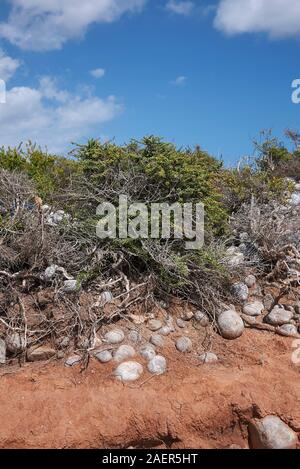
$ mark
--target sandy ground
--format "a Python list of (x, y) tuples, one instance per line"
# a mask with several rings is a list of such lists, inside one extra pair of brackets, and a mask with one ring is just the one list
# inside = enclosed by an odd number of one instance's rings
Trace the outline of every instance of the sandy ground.
[[(115, 381), (112, 375), (115, 364), (102, 365), (92, 358), (87, 369), (81, 373), (80, 366), (65, 368), (62, 362), (35, 363), (22, 366), (2, 367), (0, 371), (0, 448), (224, 448), (234, 444), (248, 449), (247, 424), (251, 418), (271, 414), (277, 414), (296, 431), (300, 433), (300, 367), (293, 364), (291, 360), (293, 339), (282, 338), (271, 333), (247, 330), (240, 339), (230, 342), (215, 336), (213, 340), (213, 350), (221, 358), (218, 365), (199, 365), (195, 355), (183, 355), (175, 350), (173, 342), (168, 343), (164, 353), (168, 360), (168, 371), (166, 375), (151, 377), (146, 370), (140, 381), (125, 385)], [(199, 340), (199, 333), (195, 330), (193, 340)]]

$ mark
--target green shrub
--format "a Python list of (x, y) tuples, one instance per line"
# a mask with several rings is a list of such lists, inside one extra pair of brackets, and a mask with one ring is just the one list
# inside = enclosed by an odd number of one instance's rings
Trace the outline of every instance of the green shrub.
[[(206, 228), (216, 234), (223, 234), (226, 229), (228, 215), (222, 204), (218, 181), (222, 173), (222, 163), (212, 157), (198, 147), (193, 150), (178, 150), (173, 144), (164, 142), (160, 138), (151, 136), (144, 138), (141, 142), (133, 141), (128, 145), (121, 147), (111, 143), (102, 144), (96, 140), (91, 140), (85, 145), (79, 145), (74, 149), (73, 154), (80, 163), (83, 173), (92, 184), (100, 186), (104, 184), (115, 186), (115, 194), (128, 194), (134, 202), (149, 200), (149, 188), (153, 189), (152, 193), (157, 195), (156, 202), (180, 203), (189, 202), (201, 202), (205, 205), (206, 221)], [(135, 187), (134, 182), (143, 179), (144, 187)], [(116, 175), (122, 175), (116, 184)]]
[(78, 165), (74, 160), (49, 154), (42, 151), (37, 145), (33, 145), (30, 141), (25, 147), (20, 146), (16, 148), (11, 148), (5, 149), (3, 146), (0, 150), (0, 168), (11, 171), (25, 172), (35, 184), (38, 195), (49, 200), (55, 192), (64, 188), (69, 184), (72, 178), (76, 173)]

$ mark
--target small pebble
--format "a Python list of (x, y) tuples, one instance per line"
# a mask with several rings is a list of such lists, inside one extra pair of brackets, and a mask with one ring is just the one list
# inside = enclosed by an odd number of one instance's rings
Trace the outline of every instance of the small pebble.
[(156, 353), (155, 348), (152, 344), (146, 344), (142, 346), (139, 351), (140, 355), (147, 360), (150, 360), (155, 357)]
[(55, 276), (58, 266), (53, 264), (54, 265), (50, 265), (52, 266), (47, 267), (44, 273), (44, 277), (45, 281), (50, 282)]
[(283, 336), (290, 337), (298, 337), (297, 328), (295, 325), (291, 324), (287, 324), (280, 326), (277, 330), (278, 333)]
[(288, 324), (292, 318), (294, 314), (290, 311), (288, 311), (283, 308), (277, 306), (272, 309), (272, 310), (265, 318), (268, 323), (272, 325), (279, 326), (283, 325), (284, 324)]
[(116, 330), (112, 330), (106, 333), (104, 337), (105, 341), (110, 344), (116, 344), (120, 343), (125, 339), (125, 335), (123, 331), (120, 329), (114, 329)]
[(109, 291), (103, 291), (100, 295), (98, 301), (97, 306), (102, 307), (113, 300), (113, 296), (111, 292)]
[(194, 317), (198, 324), (203, 327), (207, 327), (210, 323), (210, 321), (208, 315), (205, 313), (200, 311), (196, 311), (196, 312), (194, 315)]
[(164, 337), (159, 334), (153, 334), (150, 339), (150, 343), (154, 345), (155, 346), (159, 347), (163, 347), (164, 345)]
[(130, 381), (134, 381), (138, 379), (139, 379), (143, 372), (143, 367), (140, 363), (133, 361), (126, 361), (128, 362), (124, 362), (118, 366), (114, 372), (115, 377), (119, 380), (125, 382)]
[(163, 336), (168, 336), (172, 331), (171, 327), (167, 326), (163, 326), (162, 328), (158, 330), (158, 333)]
[(187, 323), (180, 318), (179, 317), (176, 321), (177, 326), (180, 328), (185, 328), (187, 325)]
[(128, 345), (122, 345), (115, 351), (114, 356), (114, 360), (118, 362), (120, 362), (126, 360), (130, 358), (133, 358), (136, 354), (135, 350), (132, 346)]
[(65, 366), (70, 367), (71, 367), (81, 362), (81, 356), (77, 355), (73, 355), (69, 357), (68, 357), (65, 362)]
[(186, 353), (190, 352), (192, 349), (192, 340), (187, 337), (180, 337), (176, 342), (176, 346), (177, 350), (181, 352)]
[(22, 335), (16, 332), (12, 332), (5, 339), (7, 350), (12, 353), (18, 353), (24, 350), (25, 346), (25, 337)]
[(66, 280), (63, 285), (62, 290), (63, 292), (67, 294), (77, 292), (79, 288), (79, 286), (77, 282), (77, 280)]
[(253, 301), (255, 302), (245, 304), (243, 307), (243, 313), (249, 316), (259, 316), (262, 312), (264, 309), (264, 304), (258, 301)]
[(250, 274), (251, 275), (248, 275), (245, 279), (245, 281), (244, 281), (247, 286), (247, 287), (251, 288), (255, 285), (256, 281), (256, 277), (255, 276)]
[(238, 300), (242, 301), (246, 301), (248, 297), (249, 293), (249, 291), (247, 286), (245, 283), (239, 282), (240, 283), (235, 283), (232, 287), (232, 291), (234, 295)]
[(131, 330), (128, 335), (128, 339), (132, 342), (136, 344), (137, 343), (141, 341), (141, 333), (140, 335), (139, 331), (133, 330)]
[(112, 360), (112, 355), (111, 351), (107, 350), (103, 350), (98, 352), (94, 355), (96, 359), (100, 361), (102, 363), (106, 363)]
[(213, 364), (218, 362), (218, 358), (214, 353), (210, 352), (206, 352), (202, 354), (199, 357), (200, 362), (201, 362), (204, 364)]
[(155, 357), (150, 360), (147, 366), (150, 373), (159, 375), (165, 373), (167, 368), (167, 364), (166, 360), (163, 356), (157, 355)]
[(152, 331), (154, 332), (159, 330), (162, 326), (162, 322), (161, 321), (156, 319), (151, 319), (153, 320), (148, 321), (148, 328)]

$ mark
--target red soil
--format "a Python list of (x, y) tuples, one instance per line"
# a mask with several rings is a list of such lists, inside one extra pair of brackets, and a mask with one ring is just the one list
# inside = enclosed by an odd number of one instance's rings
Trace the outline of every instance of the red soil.
[(226, 341), (217, 336), (213, 337), (213, 350), (221, 358), (218, 365), (199, 365), (195, 356), (181, 354), (175, 350), (173, 343), (169, 342), (163, 353), (167, 358), (169, 367), (167, 374), (150, 378), (146, 371), (139, 382), (125, 385), (115, 381), (112, 376), (113, 364), (103, 365), (94, 360), (90, 361), (88, 369), (80, 373), (80, 367), (67, 368), (60, 362), (26, 364), (23, 368), (2, 367), (0, 371), (0, 448), (126, 448), (130, 447), (147, 448), (223, 448), (235, 444), (248, 448), (247, 424), (252, 417), (276, 414), (296, 431), (300, 433), (300, 367), (293, 364), (291, 360), (293, 340), (277, 336), (271, 333), (246, 330), (241, 338), (232, 342)]

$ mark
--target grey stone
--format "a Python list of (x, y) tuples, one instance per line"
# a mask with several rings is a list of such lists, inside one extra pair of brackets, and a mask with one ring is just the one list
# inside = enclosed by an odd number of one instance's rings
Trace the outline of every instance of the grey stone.
[(162, 328), (158, 330), (158, 334), (159, 334), (163, 336), (167, 336), (172, 332), (172, 328), (168, 326), (163, 326)]
[(67, 214), (63, 211), (65, 210), (59, 210), (55, 212), (51, 212), (46, 218), (46, 223), (51, 226), (56, 226), (64, 220), (68, 220), (70, 219), (70, 215)]
[(14, 332), (10, 334), (9, 333), (5, 340), (7, 349), (10, 353), (17, 353), (22, 352), (25, 348), (25, 340), (24, 336)]
[(201, 362), (204, 364), (214, 364), (218, 362), (218, 358), (217, 355), (211, 352), (206, 352), (202, 354), (199, 357), (200, 362)]
[(167, 364), (166, 360), (163, 356), (157, 355), (149, 361), (147, 366), (150, 373), (159, 375), (165, 373), (167, 369)]
[(128, 334), (128, 339), (133, 343), (139, 343), (141, 340), (141, 334), (136, 330), (130, 330), (130, 332)]
[(128, 362), (124, 362), (118, 366), (114, 372), (115, 377), (119, 380), (123, 382), (132, 381), (134, 381), (140, 378), (140, 377), (143, 373), (143, 367), (140, 363), (133, 361), (126, 361)]
[(5, 364), (6, 362), (6, 344), (4, 340), (2, 339), (0, 339), (0, 364)]
[(58, 266), (53, 264), (54, 265), (50, 265), (52, 266), (47, 267), (44, 273), (44, 277), (45, 281), (49, 282), (52, 281), (55, 276)]
[(289, 203), (292, 206), (296, 206), (300, 205), (300, 192), (296, 191), (292, 193), (290, 198)]
[(242, 335), (244, 331), (244, 324), (241, 318), (236, 312), (232, 310), (228, 310), (220, 314), (218, 318), (218, 323), (222, 337), (230, 340), (234, 340)]
[(77, 355), (73, 355), (69, 357), (68, 357), (65, 362), (65, 366), (70, 367), (71, 367), (80, 363), (81, 361), (81, 356)]
[(244, 281), (248, 288), (252, 288), (256, 283), (256, 277), (253, 275), (252, 274), (248, 275), (245, 279), (245, 281)]
[(246, 301), (247, 299), (249, 294), (249, 290), (246, 284), (241, 282), (237, 282), (239, 283), (235, 283), (232, 287), (232, 291), (235, 297), (240, 301)]
[(118, 362), (119, 362), (132, 358), (136, 355), (136, 352), (134, 348), (130, 345), (122, 345), (115, 351), (114, 356), (114, 360)]
[(97, 306), (102, 307), (106, 304), (112, 301), (113, 300), (113, 296), (111, 292), (109, 291), (104, 291), (100, 294), (99, 299), (97, 303)]
[(295, 325), (291, 324), (284, 324), (277, 329), (277, 331), (280, 335), (288, 337), (298, 337), (297, 328)]
[(95, 356), (96, 359), (102, 363), (107, 363), (113, 359), (111, 351), (107, 350), (101, 350), (103, 351), (96, 352), (94, 356)]
[(261, 302), (257, 301), (253, 301), (255, 302), (245, 304), (243, 307), (243, 313), (249, 316), (259, 316), (262, 312), (264, 310), (264, 306)]
[(147, 360), (151, 360), (156, 355), (156, 351), (154, 346), (151, 344), (146, 344), (142, 346), (139, 351), (140, 355)]
[(288, 324), (292, 318), (293, 317), (293, 313), (277, 306), (273, 308), (273, 309), (265, 318), (268, 323), (272, 325), (279, 326), (283, 325), (284, 324)]
[(192, 348), (192, 342), (190, 338), (186, 337), (179, 337), (181, 338), (177, 339), (176, 344), (175, 344), (178, 351), (185, 353), (191, 352)]
[(148, 321), (148, 328), (152, 331), (154, 332), (159, 330), (162, 326), (162, 322), (161, 321), (156, 319), (151, 319), (153, 320)]
[(187, 325), (187, 323), (180, 318), (179, 317), (176, 321), (177, 326), (180, 328), (185, 328)]
[(159, 334), (153, 334), (150, 339), (151, 344), (158, 347), (163, 347), (164, 345), (164, 337)]
[(112, 344), (116, 344), (120, 343), (125, 339), (125, 335), (123, 331), (120, 329), (116, 329), (109, 331), (104, 335), (104, 339), (107, 343)]
[(210, 323), (210, 320), (207, 314), (203, 312), (199, 311), (196, 311), (194, 315), (194, 317), (198, 324), (203, 327), (207, 327)]
[(78, 283), (75, 279), (73, 280), (68, 280), (64, 281), (63, 288), (62, 286), (62, 291), (67, 294), (73, 293), (78, 291), (79, 287)]
[(269, 415), (260, 420), (256, 419), (250, 422), (248, 430), (249, 430), (250, 447), (254, 449), (295, 449), (298, 442), (297, 434), (277, 416)]

